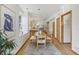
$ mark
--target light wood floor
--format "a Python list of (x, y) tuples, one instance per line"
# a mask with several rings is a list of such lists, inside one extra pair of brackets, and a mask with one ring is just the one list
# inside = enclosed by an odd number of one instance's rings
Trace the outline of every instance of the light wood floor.
[(56, 47), (57, 48), (61, 51), (62, 55), (76, 55), (78, 54), (73, 51), (72, 50), (70, 44), (63, 44), (59, 43), (59, 41), (53, 37), (53, 41), (52, 42)]
[(16, 54), (17, 55), (23, 55), (24, 51), (25, 51), (29, 44), (29, 40), (25, 42), (25, 43), (21, 48)]
[[(52, 38), (52, 44), (54, 44), (57, 49), (63, 54), (61, 55), (78, 55), (76, 53), (71, 50), (70, 45), (71, 44), (62, 44), (57, 41), (58, 40), (53, 37)], [(26, 49), (26, 48), (29, 44), (29, 39), (22, 47), (17, 54), (18, 55), (23, 55), (23, 54)]]

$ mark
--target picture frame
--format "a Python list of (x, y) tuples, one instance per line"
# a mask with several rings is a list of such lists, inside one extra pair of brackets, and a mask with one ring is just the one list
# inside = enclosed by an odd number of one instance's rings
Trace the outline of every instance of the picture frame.
[(1, 23), (1, 27), (2, 31), (4, 31), (8, 38), (12, 38), (15, 34), (15, 23), (14, 25), (15, 16), (16, 16), (14, 11), (10, 9), (6, 6), (5, 5), (1, 5), (0, 8), (0, 15)]

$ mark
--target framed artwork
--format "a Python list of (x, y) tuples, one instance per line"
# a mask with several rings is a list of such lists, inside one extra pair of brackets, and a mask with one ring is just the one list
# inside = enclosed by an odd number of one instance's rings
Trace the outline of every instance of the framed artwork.
[(5, 17), (4, 22), (4, 31), (13, 31), (13, 20), (11, 16), (12, 15), (10, 15), (6, 13), (4, 13), (4, 19)]
[(1, 29), (5, 32), (8, 37), (10, 37), (14, 36), (15, 30), (14, 26), (15, 27), (14, 21), (15, 19), (15, 13), (10, 9), (6, 6), (5, 5), (1, 5), (1, 11), (0, 9), (1, 15), (0, 13), (1, 18), (0, 16), (1, 20)]

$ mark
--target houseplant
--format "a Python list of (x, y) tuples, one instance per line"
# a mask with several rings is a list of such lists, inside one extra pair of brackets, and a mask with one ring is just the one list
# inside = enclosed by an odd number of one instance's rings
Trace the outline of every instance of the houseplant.
[(8, 38), (4, 36), (2, 32), (0, 32), (0, 55), (10, 55), (12, 50), (15, 48), (16, 44), (13, 40), (8, 40)]

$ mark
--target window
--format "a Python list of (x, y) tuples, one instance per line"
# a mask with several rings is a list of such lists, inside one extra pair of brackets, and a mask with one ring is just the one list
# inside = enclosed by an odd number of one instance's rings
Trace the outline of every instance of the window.
[(24, 34), (28, 33), (28, 16), (19, 16), (19, 25), (20, 31), (20, 35), (24, 35)]

